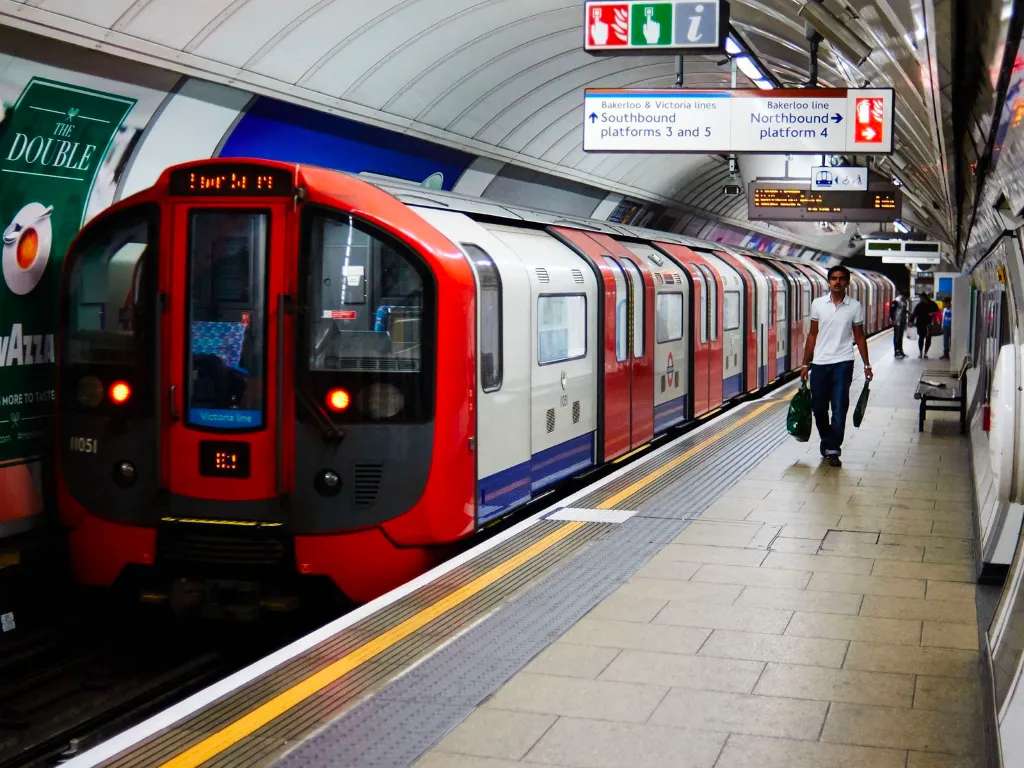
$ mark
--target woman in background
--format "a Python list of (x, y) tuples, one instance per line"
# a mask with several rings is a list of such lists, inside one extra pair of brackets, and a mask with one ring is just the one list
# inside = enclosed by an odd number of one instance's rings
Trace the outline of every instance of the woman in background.
[(919, 358), (927, 359), (927, 354), (931, 343), (930, 330), (933, 314), (939, 310), (938, 306), (930, 297), (928, 293), (922, 292), (919, 301), (912, 311), (910, 320), (915, 327), (918, 336)]

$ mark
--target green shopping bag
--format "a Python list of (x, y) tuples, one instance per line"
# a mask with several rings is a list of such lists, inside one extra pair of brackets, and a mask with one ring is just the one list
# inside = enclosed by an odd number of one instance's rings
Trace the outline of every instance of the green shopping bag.
[(787, 430), (798, 442), (807, 442), (811, 436), (812, 425), (811, 395), (806, 382), (802, 382), (801, 386), (790, 402), (787, 418)]
[(869, 397), (869, 384), (865, 382), (855, 407), (853, 415), (853, 422), (854, 426), (859, 428), (863, 420)]

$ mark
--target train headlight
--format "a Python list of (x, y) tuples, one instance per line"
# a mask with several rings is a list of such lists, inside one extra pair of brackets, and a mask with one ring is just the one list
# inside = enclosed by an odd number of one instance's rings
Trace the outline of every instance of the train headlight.
[(76, 398), (81, 405), (88, 407), (97, 407), (102, 402), (104, 394), (104, 388), (103, 384), (97, 376), (85, 376), (78, 380), (76, 394)]
[(108, 390), (108, 394), (111, 401), (116, 405), (123, 405), (131, 398), (132, 392), (131, 386), (122, 379), (111, 384)]
[(134, 484), (137, 479), (137, 470), (135, 466), (131, 461), (123, 460), (116, 463), (114, 467), (113, 477), (116, 484), (122, 487), (128, 487)]
[(336, 387), (328, 391), (325, 398), (326, 404), (329, 410), (335, 413), (340, 413), (348, 409), (351, 402), (351, 397), (347, 389)]
[(360, 393), (360, 410), (372, 419), (385, 419), (393, 417), (399, 413), (404, 407), (404, 396), (398, 387), (390, 383), (378, 382), (363, 389)]
[(341, 479), (335, 471), (328, 469), (322, 469), (316, 476), (314, 483), (316, 489), (322, 496), (335, 496), (340, 492), (342, 485)]

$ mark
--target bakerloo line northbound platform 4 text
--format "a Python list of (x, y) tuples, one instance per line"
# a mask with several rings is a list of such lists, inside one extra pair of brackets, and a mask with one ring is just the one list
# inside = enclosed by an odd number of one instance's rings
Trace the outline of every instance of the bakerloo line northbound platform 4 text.
[[(600, 138), (623, 137), (665, 137), (711, 138), (712, 126), (686, 126), (687, 113), (680, 119), (680, 112), (708, 110), (713, 106), (700, 102), (694, 103), (682, 100), (651, 101), (632, 104), (616, 104), (612, 101), (601, 103), (601, 107), (615, 111), (599, 113), (595, 119), (601, 126)], [(789, 111), (791, 104), (767, 102), (768, 109), (781, 110), (771, 113), (753, 112), (749, 114), (750, 124), (760, 126), (759, 138), (804, 138), (827, 137), (830, 125), (840, 123), (843, 118), (839, 113), (827, 113), (828, 103), (811, 101), (808, 107), (816, 113), (805, 114)], [(673, 110), (669, 114), (663, 110)]]

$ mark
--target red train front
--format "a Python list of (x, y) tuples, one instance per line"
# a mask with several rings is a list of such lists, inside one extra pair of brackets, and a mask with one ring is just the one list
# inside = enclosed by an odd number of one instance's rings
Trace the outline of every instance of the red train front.
[(74, 571), (80, 583), (108, 586), (123, 577), (153, 590), (192, 577), (212, 585), (290, 574), (327, 576), (351, 600), (367, 600), (435, 563), (439, 546), (474, 530), (475, 457), (473, 452), (474, 404), (474, 278), (462, 253), (397, 200), (361, 181), (318, 169), (261, 161), (206, 161), (172, 168), (150, 189), (120, 203), (90, 223), (74, 244), (65, 264), (59, 355), (57, 466), (59, 510), (70, 528)]

